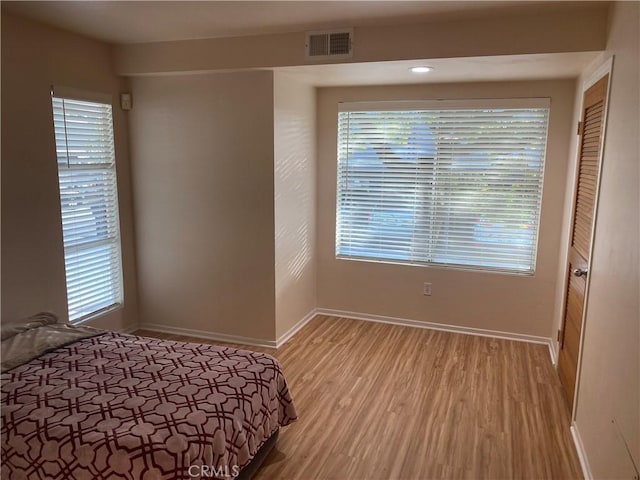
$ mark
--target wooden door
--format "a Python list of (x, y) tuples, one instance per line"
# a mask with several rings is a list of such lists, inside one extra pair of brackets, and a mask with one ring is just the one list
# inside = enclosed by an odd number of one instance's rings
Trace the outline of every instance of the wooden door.
[(558, 361), (558, 373), (571, 409), (573, 405), (581, 341), (583, 315), (591, 249), (593, 222), (596, 206), (598, 181), (601, 159), (601, 148), (603, 136), (609, 75), (605, 75), (584, 93), (582, 119), (579, 129), (580, 138), (578, 162), (577, 185), (573, 209), (568, 268), (567, 273), (568, 278), (565, 295), (565, 308)]

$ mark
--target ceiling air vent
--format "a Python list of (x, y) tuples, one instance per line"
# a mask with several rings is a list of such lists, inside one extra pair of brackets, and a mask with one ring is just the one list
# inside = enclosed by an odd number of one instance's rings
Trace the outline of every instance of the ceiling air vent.
[(307, 58), (316, 60), (328, 59), (351, 58), (352, 54), (353, 34), (353, 29), (341, 29), (337, 30), (306, 32), (306, 52)]

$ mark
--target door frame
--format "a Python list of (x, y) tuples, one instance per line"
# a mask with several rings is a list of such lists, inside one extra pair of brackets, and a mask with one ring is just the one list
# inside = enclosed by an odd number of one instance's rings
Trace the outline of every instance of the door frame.
[[(596, 232), (600, 189), (604, 159), (604, 150), (606, 142), (606, 133), (607, 129), (614, 56), (612, 55), (601, 63), (601, 65), (591, 72), (581, 85), (579, 101), (579, 111), (578, 122), (583, 121), (584, 97), (586, 91), (605, 75), (609, 75), (607, 86), (605, 109), (603, 116), (603, 122), (602, 139), (599, 152), (600, 159), (595, 193), (591, 235), (589, 243), (589, 256), (587, 263), (590, 272), (593, 255), (593, 250)], [(571, 186), (572, 190), (571, 201), (571, 214), (569, 222), (566, 226), (569, 232), (564, 249), (565, 259), (563, 273), (561, 313), (560, 326), (564, 337), (565, 312), (567, 300), (566, 295), (569, 281), (568, 270), (570, 258), (569, 257), (571, 237), (570, 232), (575, 219), (575, 205), (579, 174), (580, 148), (581, 135), (576, 135), (575, 143), (576, 147), (575, 156), (573, 160), (574, 174)], [(590, 287), (591, 273), (585, 280), (584, 305), (581, 320), (582, 327), (578, 344), (579, 348), (576, 371), (576, 381), (573, 396), (573, 405), (570, 420), (572, 425), (575, 421), (579, 396), (584, 338), (587, 326), (585, 321), (588, 313), (588, 302)], [(560, 343), (557, 350), (559, 355), (560, 349)]]

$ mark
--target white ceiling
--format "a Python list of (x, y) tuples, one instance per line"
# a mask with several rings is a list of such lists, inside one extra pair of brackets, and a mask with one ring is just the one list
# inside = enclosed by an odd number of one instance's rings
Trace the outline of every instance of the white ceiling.
[[(376, 85), (492, 81), (506, 81), (578, 77), (600, 52), (569, 53), (455, 58), (428, 60), (396, 61), (352, 64), (312, 65), (276, 68), (275, 70), (309, 84), (322, 87), (335, 86)], [(426, 74), (415, 74), (409, 71), (410, 67), (420, 65), (432, 66), (434, 70)]]
[(558, 9), (579, 6), (580, 2), (504, 1), (266, 1), (86, 1), (1, 1), (4, 9), (62, 28), (112, 43), (133, 43), (265, 34), (337, 27), (413, 23), (449, 20), (499, 14), (511, 11), (526, 12)]
[[(291, 1), (109, 1), (94, 0), (72, 1), (8, 1), (2, 0), (2, 8), (52, 25), (112, 43), (133, 43), (261, 34), (350, 26), (396, 24), (451, 20), (507, 13), (575, 8), (583, 2), (505, 1)], [(306, 65), (273, 69), (315, 86), (338, 86), (404, 84), (536, 79), (577, 77), (596, 58), (597, 52), (566, 53), (380, 62), (354, 64)], [(433, 66), (435, 70), (425, 75), (412, 74), (408, 68), (417, 65)]]

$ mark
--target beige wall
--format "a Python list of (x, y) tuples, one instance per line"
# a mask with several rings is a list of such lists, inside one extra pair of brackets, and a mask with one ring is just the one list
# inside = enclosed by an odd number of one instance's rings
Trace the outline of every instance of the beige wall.
[[(460, 84), (318, 89), (318, 307), (454, 325), (545, 337), (550, 338), (556, 292), (558, 254), (563, 210), (557, 206), (563, 204), (570, 139), (572, 134), (572, 118), (575, 82), (571, 80), (472, 84)], [(407, 266), (335, 259), (336, 135), (338, 101), (361, 101), (454, 98), (507, 98), (511, 97), (552, 97), (536, 275), (530, 277), (429, 267)], [(432, 283), (433, 295), (429, 297), (422, 296), (422, 284), (427, 281)]]
[(611, 84), (608, 122), (592, 261), (590, 268), (590, 290), (584, 327), (583, 353), (576, 412), (576, 422), (594, 478), (633, 478), (632, 465), (621, 437), (625, 439), (634, 457), (636, 465), (640, 465), (640, 306), (639, 257), (640, 157), (640, 110), (639, 79), (640, 3), (617, 3), (612, 10), (606, 56), (615, 55)]
[(89, 323), (105, 328), (122, 329), (137, 322), (137, 302), (132, 210), (127, 132), (127, 116), (117, 105), (118, 94), (123, 88), (122, 82), (113, 74), (110, 48), (104, 44), (16, 17), (2, 11), (2, 172), (2, 239), (2, 321), (15, 320), (43, 310), (55, 311), (62, 319), (67, 319), (67, 309), (62, 231), (50, 90), (51, 84), (113, 94), (114, 103), (114, 126), (118, 181), (124, 281), (124, 307)]
[[(354, 45), (352, 62), (367, 62), (397, 60), (562, 52), (595, 51), (604, 49), (606, 36), (606, 5), (581, 3), (570, 8), (548, 4), (535, 13), (499, 14), (455, 21), (381, 27), (355, 27), (354, 32)], [(305, 58), (305, 32), (283, 34), (135, 44), (116, 46), (116, 68), (119, 73), (129, 75), (169, 72), (183, 72), (222, 69), (290, 66), (314, 63)]]
[(246, 72), (240, 73), (135, 78), (132, 82), (134, 108), (131, 117), (131, 143), (135, 201), (141, 322), (270, 340), (275, 339), (275, 292), (274, 263), (273, 72)]
[(277, 72), (274, 76), (274, 121), (275, 243), (276, 338), (279, 338), (316, 307), (316, 293), (315, 222), (316, 217), (315, 198), (316, 167), (315, 156), (315, 132), (316, 110), (315, 88), (292, 79)]

